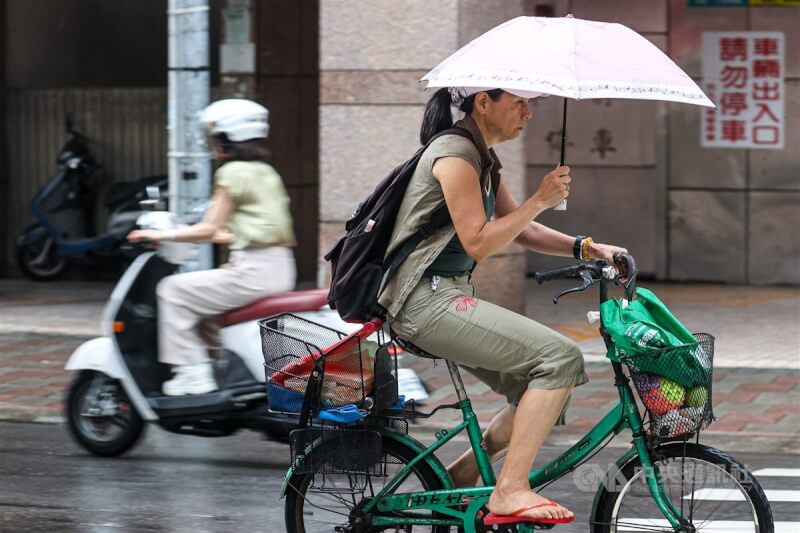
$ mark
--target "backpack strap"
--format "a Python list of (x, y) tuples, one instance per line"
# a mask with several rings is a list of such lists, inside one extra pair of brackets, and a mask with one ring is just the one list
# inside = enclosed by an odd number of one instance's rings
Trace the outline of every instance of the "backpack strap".
[[(418, 229), (414, 234), (406, 239), (391, 255), (384, 263), (384, 270), (387, 274), (384, 278), (384, 284), (379, 291), (379, 295), (383, 290), (384, 286), (392, 277), (397, 269), (422, 241), (431, 236), (435, 231), (452, 222), (446, 203), (433, 213), (429, 221)], [(433, 136), (426, 145), (425, 150), (436, 139), (442, 136), (455, 134), (465, 138), (476, 144), (471, 132), (463, 128), (452, 127), (442, 131)], [(496, 196), (500, 178), (499, 172), (492, 170), (491, 175), (492, 190)]]
[(446, 204), (439, 208), (432, 214), (431, 219), (403, 242), (391, 255), (384, 264), (384, 268), (387, 273), (387, 283), (396, 270), (421, 242), (429, 237), (438, 229), (446, 225), (451, 221), (448, 209)]

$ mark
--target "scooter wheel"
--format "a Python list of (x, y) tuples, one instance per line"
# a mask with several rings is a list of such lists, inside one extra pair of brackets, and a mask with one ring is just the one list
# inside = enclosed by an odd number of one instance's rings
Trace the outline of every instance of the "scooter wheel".
[(38, 281), (49, 281), (57, 278), (64, 272), (68, 265), (66, 259), (58, 253), (58, 248), (51, 237), (47, 237), (36, 242), (17, 246), (16, 257), (18, 265), (23, 274), (32, 279)]
[(69, 388), (65, 404), (66, 415), (70, 432), (75, 439), (82, 447), (96, 455), (106, 457), (118, 456), (133, 447), (143, 434), (145, 425), (143, 420), (129, 400), (120, 382), (100, 372), (82, 371)]

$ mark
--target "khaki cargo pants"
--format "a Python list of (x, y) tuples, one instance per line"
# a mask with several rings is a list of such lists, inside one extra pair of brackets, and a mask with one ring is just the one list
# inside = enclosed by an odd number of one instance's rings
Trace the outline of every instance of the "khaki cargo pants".
[(456, 362), (489, 386), (492, 390), (506, 397), (510, 405), (516, 406), (527, 388), (552, 389), (577, 386), (587, 382), (582, 353), (574, 342), (559, 333), (528, 318), (478, 298), (468, 276), (452, 278), (438, 277), (438, 285), (433, 278), (423, 278), (412, 291), (398, 315), (390, 318), (390, 325), (396, 334), (434, 355)]

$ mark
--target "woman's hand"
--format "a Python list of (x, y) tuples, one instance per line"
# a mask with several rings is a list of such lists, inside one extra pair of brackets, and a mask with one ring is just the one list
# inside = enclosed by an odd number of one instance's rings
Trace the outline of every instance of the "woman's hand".
[(157, 244), (163, 241), (164, 237), (163, 233), (157, 230), (144, 229), (140, 230), (131, 231), (127, 236), (127, 240), (130, 242), (135, 243), (142, 241), (148, 241)]
[(593, 243), (588, 246), (588, 251), (591, 259), (601, 260), (606, 261), (609, 265), (614, 265), (613, 255), (620, 252), (627, 253), (627, 249), (616, 246), (597, 243)]
[(225, 229), (218, 229), (214, 234), (210, 240), (211, 243), (216, 244), (223, 244), (228, 245), (233, 243), (234, 239), (234, 235), (229, 231)]
[(569, 185), (571, 178), (569, 175), (570, 167), (566, 166), (559, 166), (545, 176), (542, 181), (538, 189), (534, 195), (541, 204), (546, 208), (552, 208), (569, 196)]

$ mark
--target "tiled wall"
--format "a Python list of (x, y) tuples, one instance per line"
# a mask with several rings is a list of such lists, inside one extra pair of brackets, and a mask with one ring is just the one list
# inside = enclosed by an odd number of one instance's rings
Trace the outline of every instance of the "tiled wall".
[[(423, 91), (417, 80), (468, 40), (507, 19), (520, 14), (521, 4), (516, 2), (470, 0), (466, 1), (378, 0), (370, 3), (368, 9), (359, 0), (321, 0), (320, 89), (320, 253), (327, 251), (343, 233), (343, 222), (350, 216), (357, 205), (392, 168), (412, 155), (419, 145), (418, 136), (425, 104), (432, 93)], [(524, 306), (524, 255), (520, 249), (510, 249), (485, 262), (476, 271), (476, 282), (481, 296), (520, 311)], [(498, 149), (511, 190), (522, 194), (525, 167), (522, 141), (516, 141)], [(320, 278), (324, 280), (326, 264), (320, 261)]]
[[(598, 240), (625, 245), (636, 255), (642, 272), (660, 279), (716, 281), (732, 283), (800, 283), (800, 170), (800, 55), (794, 52), (800, 48), (800, 10), (788, 8), (688, 8), (686, 0), (552, 0), (555, 15), (621, 22), (636, 30), (668, 54), (698, 82), (700, 74), (700, 40), (703, 30), (777, 30), (786, 32), (787, 66), (786, 149), (775, 151), (710, 149), (699, 147), (700, 108), (681, 104), (617, 100), (569, 102), (567, 158), (574, 180), (567, 212), (545, 212), (539, 220), (569, 234), (590, 233)], [(525, 13), (546, 2), (457, 0), (433, 2), (377, 0), (367, 9), (357, 0), (322, 0), (320, 62), (320, 250), (325, 251), (342, 232), (342, 224), (362, 197), (398, 162), (406, 158), (417, 147), (417, 132), (427, 95), (416, 83), (420, 76), (459, 46), (506, 19)], [(558, 137), (563, 101), (556, 97), (538, 100), (523, 142), (499, 146), (506, 179), (520, 200), (535, 191), (540, 180), (558, 161)], [(511, 247), (479, 267), (475, 274), (483, 295), (518, 309), (522, 308), (522, 272), (562, 265), (566, 259), (546, 257)], [(605, 133), (607, 143), (596, 140)]]
[[(643, 34), (673, 58), (695, 81), (701, 81), (700, 44), (703, 31), (770, 30), (786, 33), (786, 106), (785, 115), (786, 147), (781, 150), (759, 150), (704, 148), (700, 146), (700, 108), (682, 104), (612, 101), (607, 107), (587, 102), (569, 103), (567, 164), (571, 164), (574, 183), (567, 213), (548, 212), (540, 220), (569, 233), (589, 233), (604, 241), (622, 244), (635, 253), (642, 271), (662, 279), (762, 284), (800, 284), (800, 117), (800, 28), (800, 10), (791, 8), (689, 8), (687, 0), (618, 0), (612, 1), (564, 0), (553, 3), (558, 17), (571, 11), (576, 17), (621, 22)], [(559, 130), (560, 99), (550, 98), (537, 104), (538, 114), (527, 138), (528, 191), (533, 193), (542, 175), (551, 168), (558, 155), (546, 140), (551, 130)], [(616, 150), (601, 158), (590, 150), (599, 125), (611, 132)], [(530, 255), (527, 270), (533, 271), (561, 264), (562, 260)]]

